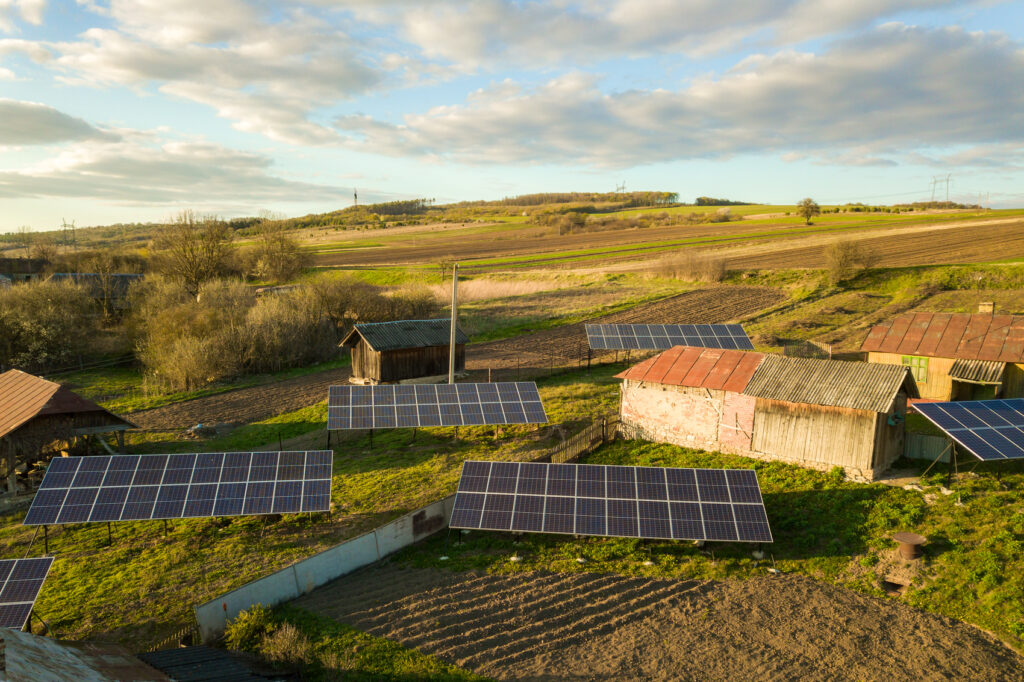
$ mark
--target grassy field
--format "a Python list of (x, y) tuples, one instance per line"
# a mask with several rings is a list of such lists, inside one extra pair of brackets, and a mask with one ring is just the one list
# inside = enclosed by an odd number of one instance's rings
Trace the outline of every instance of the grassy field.
[[(134, 648), (145, 648), (163, 639), (187, 622), (191, 606), (375, 527), (454, 491), (463, 459), (474, 458), (515, 460), (531, 458), (559, 441), (552, 428), (503, 427), (498, 440), (492, 427), (460, 427), (457, 439), (453, 428), (420, 429), (413, 444), (410, 429), (376, 433), (371, 450), (367, 434), (354, 435), (336, 442), (332, 494), (335, 508), (329, 519), (316, 515), (287, 515), (267, 518), (239, 517), (176, 521), (165, 537), (162, 521), (114, 523), (113, 544), (108, 546), (107, 526), (101, 523), (50, 528), (49, 549), (57, 558), (37, 605), (37, 613), (48, 622), (60, 638), (118, 641)], [(257, 448), (277, 449), (279, 434), (288, 448), (323, 447), (326, 406), (322, 403), (300, 411), (242, 427), (227, 436), (204, 441), (136, 437), (132, 452), (241, 451)], [(554, 377), (539, 383), (551, 423), (571, 429), (595, 414), (615, 411), (618, 381), (612, 378), (622, 365), (597, 367), (589, 376), (581, 373)], [(44, 541), (38, 529), (21, 525), (24, 510), (0, 516), (0, 558), (42, 554)]]

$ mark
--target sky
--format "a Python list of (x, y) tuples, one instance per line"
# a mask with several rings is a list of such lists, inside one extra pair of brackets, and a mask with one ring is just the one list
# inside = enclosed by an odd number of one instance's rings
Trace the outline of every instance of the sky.
[(290, 216), (345, 208), (357, 190), (361, 203), (420, 197), (443, 203), (551, 191), (657, 190), (678, 192), (684, 202), (703, 195), (789, 205), (808, 195), (821, 203), (894, 203), (935, 198), (1005, 207), (1024, 207), (1024, 3), (983, 0), (552, 0), (547, 2), (368, 0), (0, 0), (0, 233), (25, 226), (44, 231), (73, 220), (78, 226), (165, 220), (186, 208), (231, 218), (267, 210)]

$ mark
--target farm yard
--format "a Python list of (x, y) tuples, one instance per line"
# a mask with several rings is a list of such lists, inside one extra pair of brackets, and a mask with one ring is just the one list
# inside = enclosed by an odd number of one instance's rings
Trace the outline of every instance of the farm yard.
[[(264, 658), (285, 631), (301, 645), (283, 665), (326, 680), (346, 669), (371, 677), (403, 674), (422, 679), (566, 679), (616, 679), (727, 678), (746, 672), (816, 679), (895, 676), (1020, 679), (1024, 642), (1023, 468), (1015, 464), (981, 464), (947, 482), (945, 471), (916, 460), (898, 460), (899, 484), (856, 483), (832, 472), (620, 437), (582, 452), (579, 463), (756, 470), (775, 541), (769, 545), (667, 542), (605, 537), (514, 536), (484, 531), (436, 535), (272, 611), (247, 611), (228, 630), (229, 643)], [(454, 244), (477, 245), (480, 259), (461, 281), (460, 324), (469, 334), (465, 382), (537, 380), (548, 424), (333, 432), (332, 512), (188, 520), (116, 522), (110, 539), (102, 524), (52, 526), (45, 542), (56, 559), (36, 609), (60, 638), (120, 641), (135, 650), (172, 645), (198, 604), (382, 526), (454, 492), (465, 459), (524, 462), (544, 458), (605, 417), (614, 422), (619, 410), (619, 374), (650, 352), (589, 351), (583, 323), (660, 324), (742, 323), (759, 352), (797, 352), (802, 344), (853, 357), (871, 326), (908, 311), (971, 312), (988, 300), (1002, 313), (1020, 312), (1024, 272), (1014, 259), (1023, 223), (1012, 215), (821, 215), (810, 228), (783, 212), (752, 207), (743, 221), (559, 235), (548, 228), (508, 221), (490, 225), (422, 225), (319, 236), (337, 242), (307, 244), (327, 273), (301, 272), (290, 285), (300, 291), (319, 275), (357, 289), (365, 284), (417, 300), (408, 287), (424, 287), (439, 318), (451, 283), (438, 280), (438, 261), (461, 257)], [(126, 438), (129, 453), (310, 450), (326, 448), (327, 391), (350, 377), (347, 360), (336, 355), (304, 367), (222, 378), (188, 391), (148, 390), (139, 366), (67, 371), (60, 380), (141, 427)], [(691, 247), (729, 262), (719, 282), (707, 282), (661, 265), (663, 251)], [(41, 533), (20, 523), (24, 509), (4, 512), (0, 541), (2, 557), (42, 554)], [(827, 272), (829, 244), (852, 239), (871, 251), (877, 260), (837, 283)], [(907, 529), (929, 537), (922, 560), (902, 561), (890, 537)]]

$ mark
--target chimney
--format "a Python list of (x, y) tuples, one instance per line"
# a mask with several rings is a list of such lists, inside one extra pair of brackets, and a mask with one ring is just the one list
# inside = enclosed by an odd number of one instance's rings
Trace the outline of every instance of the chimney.
[(990, 301), (985, 302), (979, 302), (977, 312), (980, 314), (994, 314), (994, 302)]

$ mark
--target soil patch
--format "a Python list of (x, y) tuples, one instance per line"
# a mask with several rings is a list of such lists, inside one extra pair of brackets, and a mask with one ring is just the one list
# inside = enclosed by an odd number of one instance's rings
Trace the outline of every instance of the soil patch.
[(895, 600), (876, 599), (797, 575), (770, 576), (741, 582), (652, 579), (603, 574), (533, 574), (493, 575), (418, 569), (388, 563), (345, 577), (297, 600), (294, 604), (494, 678), (512, 680), (675, 680), (790, 679), (813, 680), (854, 679), (959, 679), (1024, 680), (1024, 658), (994, 637), (968, 624), (920, 611)]

